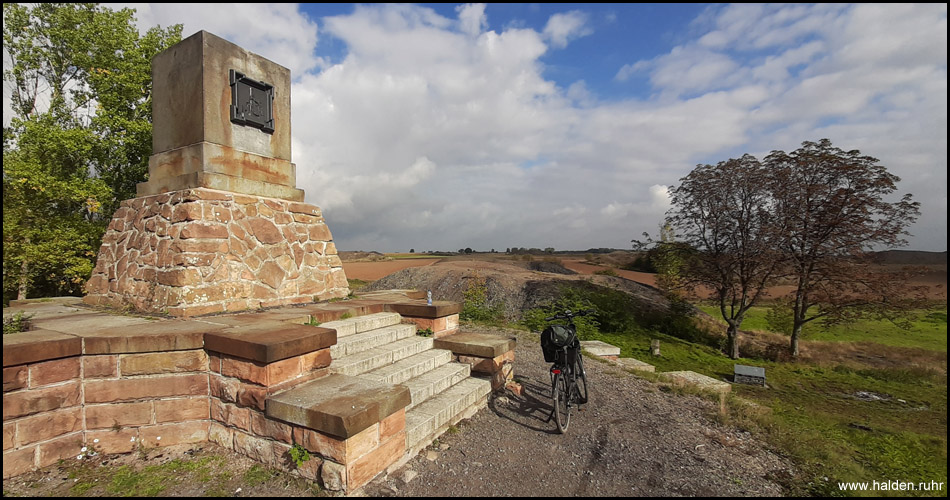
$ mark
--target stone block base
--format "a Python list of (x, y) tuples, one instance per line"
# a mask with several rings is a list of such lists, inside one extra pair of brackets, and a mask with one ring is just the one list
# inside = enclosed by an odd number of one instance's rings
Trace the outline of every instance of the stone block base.
[(318, 207), (309, 204), (200, 188), (196, 188), (126, 200), (115, 213), (101, 245), (96, 266), (88, 283), (84, 303), (180, 316), (190, 316), (311, 302), (348, 296), (348, 284), (330, 232)]
[(492, 335), (471, 333), (459, 333), (437, 339), (434, 344), (435, 348), (451, 350), (455, 361), (470, 364), (473, 373), (490, 378), (493, 391), (504, 390), (507, 383), (513, 380), (514, 349), (515, 345), (514, 340)]

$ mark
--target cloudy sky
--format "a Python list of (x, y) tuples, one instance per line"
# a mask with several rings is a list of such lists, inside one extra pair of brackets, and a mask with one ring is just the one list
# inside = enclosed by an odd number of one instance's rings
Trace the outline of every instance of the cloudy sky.
[(298, 186), (306, 191), (306, 201), (321, 206), (340, 250), (415, 251), (530, 247), (584, 250), (593, 247), (626, 248), (645, 231), (655, 234), (668, 206), (667, 190), (699, 163), (716, 163), (748, 152), (762, 158), (773, 150), (793, 151), (803, 142), (829, 138), (835, 146), (873, 156), (902, 179), (898, 189), (921, 202), (922, 216), (910, 229), (912, 250), (947, 250), (947, 4), (841, 5), (661, 5), (575, 4), (300, 5), (259, 3), (243, 4), (134, 4), (141, 27), (182, 23), (185, 37), (203, 28), (291, 69), (293, 150)]

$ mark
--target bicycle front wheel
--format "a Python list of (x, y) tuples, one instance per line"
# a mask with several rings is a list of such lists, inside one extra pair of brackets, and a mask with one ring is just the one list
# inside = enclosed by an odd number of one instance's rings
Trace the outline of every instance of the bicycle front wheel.
[(570, 396), (567, 378), (564, 373), (559, 373), (554, 376), (552, 388), (554, 408), (556, 425), (560, 433), (565, 433), (569, 427), (571, 415), (571, 411), (569, 397)]

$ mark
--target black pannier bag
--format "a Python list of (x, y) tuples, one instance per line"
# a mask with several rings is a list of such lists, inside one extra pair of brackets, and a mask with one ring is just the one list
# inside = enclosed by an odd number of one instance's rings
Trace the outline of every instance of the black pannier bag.
[(559, 325), (550, 325), (541, 333), (541, 346), (545, 362), (550, 363), (558, 360), (558, 353), (563, 352), (562, 347), (569, 347), (569, 354), (574, 354), (579, 346), (579, 342), (573, 329)]

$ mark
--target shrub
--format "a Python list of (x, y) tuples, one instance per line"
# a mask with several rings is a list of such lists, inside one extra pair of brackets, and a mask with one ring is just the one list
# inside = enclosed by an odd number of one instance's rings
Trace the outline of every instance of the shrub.
[(32, 314), (26, 315), (23, 311), (19, 311), (13, 315), (13, 316), (3, 319), (3, 335), (27, 331), (30, 329), (30, 320), (33, 316)]
[(480, 322), (494, 322), (502, 319), (504, 313), (501, 305), (490, 306), (488, 298), (488, 293), (486, 280), (482, 277), (476, 271), (468, 283), (466, 289), (463, 293), (463, 305), (459, 316), (461, 320)]

